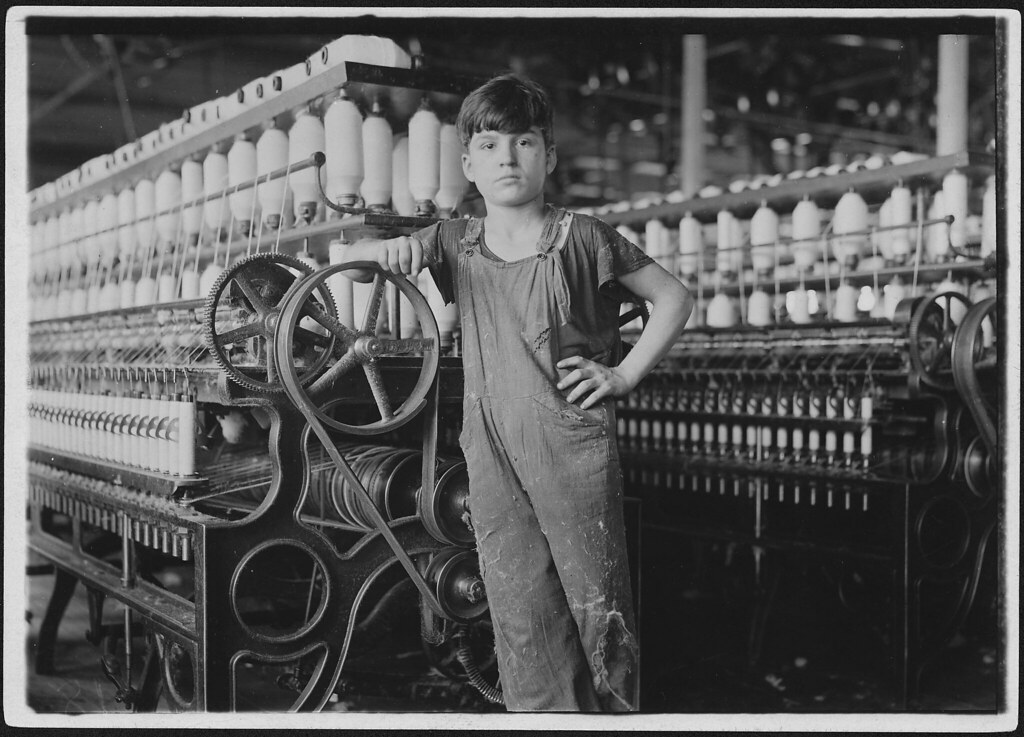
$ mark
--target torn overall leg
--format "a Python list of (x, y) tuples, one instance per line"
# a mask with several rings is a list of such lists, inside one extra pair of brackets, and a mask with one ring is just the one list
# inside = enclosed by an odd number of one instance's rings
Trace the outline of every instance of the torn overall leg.
[[(584, 457), (582, 465), (566, 463), (564, 433), (555, 442), (537, 422), (548, 422), (532, 399), (485, 401), (482, 411), (473, 413), (472, 441), (466, 446), (472, 492), (470, 506), (491, 613), (503, 691), (509, 710), (614, 711), (634, 709), (637, 654), (627, 568), (620, 494), (608, 494), (606, 466)], [(589, 453), (605, 454), (600, 442), (586, 444), (597, 448)]]

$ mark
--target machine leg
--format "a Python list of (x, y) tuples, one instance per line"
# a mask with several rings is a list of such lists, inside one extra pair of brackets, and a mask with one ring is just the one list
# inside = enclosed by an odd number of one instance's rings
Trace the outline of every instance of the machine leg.
[(777, 595), (784, 568), (784, 559), (778, 559), (779, 553), (774, 556), (765, 555), (763, 560), (770, 563), (767, 566), (768, 579), (766, 583), (757, 586), (755, 602), (748, 644), (748, 667), (752, 668), (756, 666), (760, 659), (763, 646), (765, 632), (770, 614)]
[(35, 664), (36, 673), (40, 675), (51, 675), (55, 672), (54, 663), (54, 655), (57, 635), (60, 623), (77, 586), (77, 578), (71, 574), (58, 568), (55, 571), (54, 586), (45, 615), (40, 627)]

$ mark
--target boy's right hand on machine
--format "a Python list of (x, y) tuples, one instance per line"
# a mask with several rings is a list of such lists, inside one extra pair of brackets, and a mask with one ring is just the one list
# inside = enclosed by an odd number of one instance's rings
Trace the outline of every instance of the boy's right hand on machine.
[(384, 271), (412, 276), (417, 276), (423, 267), (423, 249), (421, 243), (415, 238), (408, 236), (402, 236), (378, 242), (376, 257), (376, 261)]

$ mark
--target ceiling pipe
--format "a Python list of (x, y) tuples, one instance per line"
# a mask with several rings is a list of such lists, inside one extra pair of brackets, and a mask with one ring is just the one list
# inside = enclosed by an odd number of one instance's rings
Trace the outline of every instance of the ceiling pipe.
[(682, 111), (681, 130), (681, 188), (684, 198), (694, 197), (702, 187), (706, 175), (704, 146), (705, 130), (703, 115), (707, 99), (706, 58), (706, 41), (703, 35), (683, 35), (681, 102)]
[(969, 37), (964, 35), (939, 35), (936, 106), (937, 121), (936, 128), (936, 156), (942, 156), (967, 150), (968, 134), (968, 56)]

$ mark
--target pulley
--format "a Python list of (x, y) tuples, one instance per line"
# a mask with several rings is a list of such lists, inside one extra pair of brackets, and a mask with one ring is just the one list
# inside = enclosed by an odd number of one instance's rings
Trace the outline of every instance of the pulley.
[[(437, 324), (424, 297), (405, 277), (381, 270), (375, 262), (359, 261), (329, 266), (304, 279), (289, 296), (282, 306), (276, 340), (279, 368), (286, 392), (298, 408), (333, 430), (358, 435), (382, 434), (401, 427), (417, 415), (426, 405), (426, 397), (435, 380), (439, 361), (439, 336)], [(326, 291), (328, 278), (346, 271), (371, 271), (376, 273), (362, 328), (354, 329), (345, 325), (332, 314), (321, 311), (311, 315), (305, 304), (316, 290)], [(359, 366), (366, 376), (380, 419), (363, 424), (339, 421), (325, 412), (322, 405), (334, 396), (332, 391), (336, 384)], [(310, 316), (328, 331), (339, 350), (325, 353), (329, 365), (324, 373), (310, 383), (291, 362), (293, 340), (303, 329), (298, 324), (304, 316)], [(406, 297), (418, 316), (422, 338), (394, 339), (378, 332), (378, 319), (385, 288), (389, 281)], [(379, 361), (390, 356), (415, 356), (420, 362), (416, 384), (407, 395), (394, 397), (385, 384)]]
[(483, 582), (480, 575), (478, 558), (476, 552), (460, 548), (451, 547), (443, 549), (432, 558), (428, 566), (425, 577), (428, 583), (434, 587), (438, 602), (445, 616), (459, 623), (468, 623), (483, 616), (488, 611), (488, 606)]
[(451, 461), (443, 464), (438, 470), (433, 490), (428, 491), (421, 488), (417, 496), (417, 505), (420, 518), (428, 532), (438, 541), (452, 545), (465, 546), (473, 545), (475, 535), (468, 521), (469, 479), (465, 461)]

